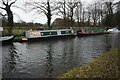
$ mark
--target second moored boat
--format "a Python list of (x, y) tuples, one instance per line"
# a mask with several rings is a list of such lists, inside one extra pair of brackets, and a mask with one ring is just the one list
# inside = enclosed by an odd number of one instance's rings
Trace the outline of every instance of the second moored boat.
[(82, 36), (85, 35), (83, 36), (88, 35), (96, 35), (103, 34), (107, 34), (110, 33), (105, 30), (106, 29), (98, 28), (92, 28), (88, 29), (90, 28), (87, 29), (81, 28), (77, 33), (78, 36)]

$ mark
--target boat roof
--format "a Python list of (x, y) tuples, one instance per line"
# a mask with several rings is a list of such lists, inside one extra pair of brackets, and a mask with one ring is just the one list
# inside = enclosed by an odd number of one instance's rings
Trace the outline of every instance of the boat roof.
[(44, 32), (55, 31), (62, 31), (71, 30), (73, 29), (59, 29), (57, 30), (31, 30), (33, 31), (37, 31)]

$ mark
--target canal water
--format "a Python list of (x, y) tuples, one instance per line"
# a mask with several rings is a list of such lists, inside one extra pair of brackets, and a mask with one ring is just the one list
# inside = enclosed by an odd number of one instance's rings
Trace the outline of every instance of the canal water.
[(58, 39), (54, 38), (51, 39), (41, 40), (39, 42), (25, 43), (14, 42), (13, 44), (5, 45), (2, 46), (2, 74), (3, 78), (55, 78), (68, 71), (74, 68), (82, 66), (90, 62), (95, 58), (103, 54), (103, 53), (108, 51), (112, 48), (116, 48), (120, 47), (118, 41), (119, 43), (119, 38), (118, 34), (107, 34), (103, 35), (89, 36), (84, 37), (66, 38), (62, 38), (64, 37)]

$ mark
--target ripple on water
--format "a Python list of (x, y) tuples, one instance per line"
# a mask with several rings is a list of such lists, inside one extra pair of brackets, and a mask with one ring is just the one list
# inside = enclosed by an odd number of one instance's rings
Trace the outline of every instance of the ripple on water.
[[(50, 39), (34, 43), (26, 43), (28, 44), (22, 43), (13, 43), (13, 45), (3, 46), (3, 73), (4, 77), (11, 77), (16, 78), (14, 77), (20, 78), (24, 77), (28, 78), (37, 78), (52, 77), (56, 77), (69, 70), (86, 64), (87, 63), (88, 63), (95, 58), (103, 54), (103, 52), (105, 52), (112, 48), (116, 47), (117, 41), (115, 40), (117, 40), (116, 36), (112, 34), (107, 34), (109, 35), (102, 35), (86, 37), (67, 38), (59, 39), (53, 39), (55, 40)], [(14, 63), (16, 64), (7, 63), (10, 62)], [(17, 53), (14, 53), (15, 52)]]

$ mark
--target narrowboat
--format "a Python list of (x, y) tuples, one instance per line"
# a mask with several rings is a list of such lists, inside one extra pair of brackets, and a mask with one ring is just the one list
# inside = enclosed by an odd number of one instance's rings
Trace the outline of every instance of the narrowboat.
[[(12, 42), (12, 41), (14, 37), (13, 35), (9, 36), (3, 36), (3, 38), (1, 34), (0, 38), (0, 42), (4, 43), (8, 43)], [(3, 29), (4, 28), (0, 27), (0, 33), (2, 34)]]
[(25, 37), (26, 39), (24, 40), (29, 40), (38, 39), (45, 38), (58, 37), (71, 36), (75, 36), (74, 33), (73, 29), (60, 29), (56, 30), (29, 30), (25, 32)]
[(107, 34), (110, 33), (105, 30), (106, 29), (101, 29), (97, 28), (99, 29), (95, 28), (97, 29), (80, 29), (77, 33), (78, 36), (87, 35), (98, 35), (103, 34)]
[(2, 33), (3, 29), (2, 24), (2, 16), (0, 14), (0, 42), (4, 43), (5, 42), (11, 43), (10, 42), (12, 41), (13, 37), (14, 36), (6, 36), (2, 37)]
[(0, 42), (4, 43), (8, 43), (12, 42), (12, 41), (14, 37), (13, 35), (9, 36), (0, 37)]

